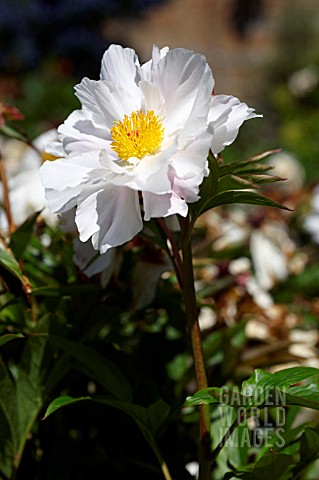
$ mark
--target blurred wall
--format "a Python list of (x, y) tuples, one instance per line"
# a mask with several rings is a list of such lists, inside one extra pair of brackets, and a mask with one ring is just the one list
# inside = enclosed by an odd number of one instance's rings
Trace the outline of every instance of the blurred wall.
[[(183, 47), (205, 54), (217, 80), (215, 89), (216, 93), (226, 93), (238, 96), (247, 102), (256, 102), (263, 94), (263, 89), (266, 88), (265, 67), (276, 56), (278, 23), (284, 14), (285, 10), (292, 2), (288, 0), (170, 0), (152, 9), (143, 17), (135, 19), (114, 19), (109, 21), (105, 27), (105, 33), (107, 37), (136, 49), (143, 61), (148, 59), (154, 43), (161, 47), (167, 45), (171, 48), (178, 47)], [(299, 2), (303, 10), (318, 14), (319, 0), (304, 0)]]

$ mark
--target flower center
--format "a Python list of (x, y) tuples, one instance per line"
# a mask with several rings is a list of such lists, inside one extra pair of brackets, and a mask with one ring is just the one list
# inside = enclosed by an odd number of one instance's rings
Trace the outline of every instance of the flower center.
[(131, 157), (136, 157), (140, 159), (147, 155), (150, 155), (155, 153), (161, 145), (164, 135), (164, 129), (159, 118), (154, 113), (154, 111), (150, 110), (145, 113), (138, 111), (131, 113), (131, 115), (124, 115), (124, 120), (114, 122), (114, 125), (111, 129), (112, 140), (111, 147), (122, 160), (127, 160)]

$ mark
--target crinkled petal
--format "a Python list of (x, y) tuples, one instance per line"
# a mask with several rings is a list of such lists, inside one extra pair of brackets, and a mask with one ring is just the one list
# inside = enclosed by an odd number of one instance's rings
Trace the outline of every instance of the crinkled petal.
[(79, 157), (63, 158), (53, 161), (46, 161), (40, 168), (39, 173), (42, 184), (45, 188), (45, 195), (49, 208), (55, 213), (63, 212), (72, 208), (76, 205), (77, 198), (85, 185), (91, 181), (96, 180), (92, 174), (95, 167), (100, 167), (98, 155), (93, 152), (80, 155)]
[[(131, 114), (132, 112), (140, 109), (141, 95), (138, 88), (134, 91), (119, 86), (104, 80), (96, 81), (84, 78), (80, 84), (75, 87), (76, 93), (83, 106), (93, 112), (93, 119), (99, 126), (103, 126), (107, 130), (111, 129), (115, 121), (122, 120), (125, 114)], [(120, 77), (122, 73), (119, 69), (118, 76)]]
[[(89, 277), (91, 277), (96, 274), (104, 272), (111, 275), (115, 256), (115, 249), (109, 249), (106, 253), (102, 255), (93, 248), (91, 241), (82, 242), (77, 238), (73, 240), (74, 255), (73, 256), (74, 263)], [(105, 272), (106, 270), (109, 272)]]
[(143, 227), (140, 211), (138, 196), (137, 192), (125, 187), (117, 187), (107, 183), (97, 185), (86, 186), (81, 193), (78, 200), (78, 205), (75, 219), (80, 236), (80, 241), (87, 241), (91, 236), (93, 246), (96, 250), (100, 250), (100, 253), (104, 253), (111, 248), (122, 244), (132, 239)]
[(48, 206), (51, 211), (57, 213), (63, 213), (71, 209), (76, 206), (78, 197), (82, 189), (82, 184), (73, 188), (68, 188), (62, 191), (55, 190), (48, 188), (45, 189), (45, 197), (48, 203)]
[(207, 158), (211, 143), (212, 137), (207, 131), (204, 131), (196, 140), (192, 141), (182, 149), (178, 149), (172, 158), (171, 163), (175, 170), (176, 174), (180, 177), (187, 175), (192, 175), (197, 176), (201, 173), (202, 177), (206, 174), (205, 167), (207, 163)]
[(46, 153), (50, 154), (55, 157), (60, 158), (65, 156), (65, 151), (64, 151), (62, 143), (58, 141), (54, 141), (56, 142), (51, 142), (47, 144), (44, 150)]
[(44, 151), (49, 142), (53, 142), (58, 139), (57, 138), (57, 130), (55, 129), (51, 129), (44, 132), (35, 138), (32, 143), (36, 148), (36, 149), (40, 151)]
[(136, 158), (136, 164), (129, 165), (129, 161), (133, 163), (133, 157), (128, 161), (126, 166), (121, 165), (108, 156), (106, 152), (102, 150), (100, 157), (100, 161), (105, 170), (104, 175), (105, 180), (115, 185), (128, 187), (134, 190), (148, 191), (159, 194), (167, 193), (172, 189), (168, 175), (169, 163), (171, 157), (177, 146), (174, 141), (169, 148), (155, 155), (147, 156), (140, 160)]
[[(165, 53), (167, 54), (154, 65), (152, 79), (153, 83), (158, 86), (161, 93), (166, 103), (166, 115), (164, 125), (168, 132), (173, 133), (184, 127), (194, 107), (195, 100), (201, 100), (205, 105), (207, 102), (207, 93), (206, 89), (210, 90), (213, 85), (212, 75), (211, 82), (206, 85), (202, 84), (202, 77), (207, 75), (210, 70), (207, 65), (205, 57), (199, 54), (183, 49), (176, 49)], [(205, 92), (203, 96), (197, 94), (200, 88), (204, 88)], [(200, 111), (202, 105), (200, 103), (195, 111)]]
[(58, 159), (54, 161), (46, 161), (41, 167), (39, 173), (42, 183), (44, 187), (60, 191), (70, 187), (76, 187), (82, 183), (86, 183), (89, 178), (89, 173), (95, 168), (99, 168), (100, 166), (98, 153), (93, 152), (83, 154), (76, 157)]
[[(59, 135), (59, 139), (63, 147), (64, 152), (70, 156), (79, 154), (94, 150), (99, 150), (103, 148), (107, 148), (108, 143), (106, 141), (108, 137), (108, 130), (105, 128), (99, 128), (94, 124), (92, 112), (87, 109), (80, 110), (75, 110), (58, 129)], [(54, 153), (54, 151), (49, 153)]]
[(127, 91), (131, 91), (134, 96), (137, 89), (137, 83), (141, 80), (139, 60), (134, 50), (130, 48), (123, 48), (122, 46), (112, 44), (106, 51), (103, 56), (101, 66), (101, 72), (100, 76), (101, 80), (106, 80), (118, 86)]
[(154, 68), (162, 58), (166, 55), (169, 50), (169, 47), (164, 47), (160, 50), (158, 46), (154, 45), (153, 44), (152, 55), (152, 59), (145, 63), (141, 66), (141, 74), (143, 79), (146, 80), (151, 81), (152, 79), (152, 68)]
[(141, 103), (141, 107), (143, 111), (148, 111), (153, 110), (156, 115), (162, 120), (165, 116), (165, 101), (158, 87), (149, 82), (141, 81), (139, 83), (139, 87), (143, 95), (142, 101)]
[(187, 203), (173, 192), (168, 194), (160, 195), (156, 195), (152, 193), (147, 192), (143, 192), (144, 215), (144, 219), (147, 221), (153, 218), (157, 218), (166, 217), (175, 214), (179, 214), (182, 216), (186, 216), (188, 211)]
[(221, 152), (224, 148), (232, 143), (235, 139), (237, 137), (240, 126), (244, 123), (244, 121), (249, 119), (262, 116), (255, 113), (254, 109), (250, 108), (244, 103), (240, 102), (238, 98), (232, 96), (222, 95), (215, 95), (217, 96), (212, 96), (210, 109), (208, 117), (209, 129), (213, 134), (212, 151), (215, 155)]
[(204, 169), (196, 174), (192, 173), (189, 173), (180, 178), (176, 173), (175, 169), (171, 166), (169, 170), (169, 176), (171, 180), (172, 187), (172, 191), (179, 197), (183, 199), (188, 203), (196, 202), (199, 198), (198, 194), (200, 186), (203, 180), (204, 175), (207, 171), (207, 168)]

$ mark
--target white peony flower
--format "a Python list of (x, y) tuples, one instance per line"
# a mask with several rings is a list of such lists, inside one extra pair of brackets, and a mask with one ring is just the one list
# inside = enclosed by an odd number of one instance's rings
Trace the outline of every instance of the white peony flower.
[[(47, 202), (45, 198), (44, 190), (39, 177), (39, 168), (42, 163), (43, 159), (48, 159), (48, 155), (43, 151), (47, 144), (57, 138), (57, 134), (56, 130), (52, 129), (38, 136), (33, 142), (34, 148), (31, 147), (21, 148), (21, 142), (13, 141), (18, 153), (17, 157), (11, 158), (12, 151), (9, 150), (7, 155), (5, 155), (6, 171), (8, 179), (8, 185), (10, 205), (14, 224), (18, 226), (24, 222), (29, 216), (37, 211), (42, 210), (41, 214), (48, 224), (55, 225), (57, 222), (57, 216), (51, 213), (47, 206)], [(0, 229), (6, 231), (8, 228), (7, 219), (4, 211), (0, 210)], [(2, 188), (0, 194), (2, 197)]]
[(76, 207), (75, 219), (81, 241), (85, 242), (91, 239), (93, 247), (102, 254), (112, 247), (121, 245), (134, 237), (143, 227), (141, 204), (144, 220), (170, 216), (174, 214), (186, 216), (188, 211), (187, 203), (198, 200), (199, 188), (208, 171), (207, 157), (210, 147), (215, 155), (234, 140), (242, 123), (246, 120), (257, 116), (254, 111), (234, 97), (222, 95), (212, 96), (214, 81), (211, 71), (203, 56), (181, 48), (173, 50), (153, 48), (152, 60), (141, 66), (134, 50), (112, 44), (103, 56), (100, 80), (95, 81), (85, 78), (76, 87), (76, 93), (82, 105), (81, 109), (73, 112), (59, 128), (59, 143), (52, 144), (47, 151), (60, 158), (54, 162), (45, 162), (40, 173), (50, 208), (55, 212), (64, 212)]

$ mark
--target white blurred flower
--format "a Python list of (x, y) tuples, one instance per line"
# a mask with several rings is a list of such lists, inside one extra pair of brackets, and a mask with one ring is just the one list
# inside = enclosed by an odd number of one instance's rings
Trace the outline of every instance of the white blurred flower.
[(83, 109), (74, 111), (59, 129), (59, 143), (52, 144), (48, 151), (61, 158), (54, 162), (46, 162), (41, 169), (41, 176), (50, 208), (55, 212), (64, 212), (76, 207), (76, 222), (81, 242), (91, 239), (93, 247), (103, 253), (112, 247), (121, 245), (134, 237), (143, 227), (140, 202), (143, 202), (144, 221), (176, 214), (186, 216), (188, 209), (187, 203), (198, 200), (199, 187), (208, 172), (207, 156), (210, 147), (215, 155), (235, 140), (243, 121), (257, 116), (254, 111), (234, 97), (223, 95), (212, 96), (214, 81), (211, 71), (203, 56), (181, 48), (170, 51), (167, 47), (160, 50), (154, 46), (151, 60), (141, 66), (134, 50), (112, 44), (103, 56), (100, 81), (93, 81), (85, 77), (75, 89)]
[(313, 192), (311, 200), (311, 204), (312, 212), (305, 218), (304, 225), (304, 229), (310, 234), (312, 238), (315, 243), (319, 244), (319, 185), (317, 185)]
[[(284, 231), (277, 227), (267, 225), (267, 231), (257, 230), (252, 231), (250, 238), (250, 249), (256, 277), (260, 286), (266, 290), (270, 290), (277, 282), (285, 279), (288, 275), (287, 256), (281, 247), (277, 243), (280, 237), (286, 237), (285, 233)], [(289, 241), (289, 239), (285, 238), (285, 240)]]
[(199, 463), (195, 461), (192, 461), (185, 465), (185, 467), (188, 472), (192, 476), (197, 478), (199, 471)]
[[(296, 251), (296, 247), (289, 235), (285, 221), (277, 221), (260, 218), (257, 218), (256, 225), (253, 213), (255, 209), (249, 208), (245, 209), (234, 208), (227, 211), (227, 216), (223, 216), (223, 212), (209, 212), (206, 217), (208, 226), (213, 229), (213, 234), (216, 238), (213, 245), (214, 250), (219, 251), (240, 245), (248, 244), (252, 261), (255, 278), (259, 286), (263, 291), (267, 291), (273, 288), (276, 283), (285, 279), (288, 275), (290, 271), (290, 259)], [(261, 304), (269, 301), (265, 297), (262, 301), (260, 293)], [(252, 292), (257, 295), (253, 285), (251, 285)]]
[(313, 65), (308, 66), (295, 72), (288, 78), (288, 86), (290, 90), (295, 96), (300, 98), (304, 97), (315, 89), (319, 83), (319, 70), (317, 66)]
[(210, 329), (216, 324), (217, 318), (216, 312), (211, 308), (210, 307), (202, 306), (199, 313), (199, 319), (198, 317), (199, 324), (201, 331), (205, 330)]
[[(24, 222), (32, 213), (42, 210), (41, 214), (45, 221), (54, 226), (57, 221), (57, 216), (50, 212), (48, 208), (44, 193), (44, 189), (39, 178), (39, 169), (42, 163), (43, 158), (48, 158), (48, 155), (44, 153), (44, 149), (49, 142), (54, 140), (58, 137), (56, 130), (49, 130), (36, 138), (33, 142), (34, 148), (30, 147), (26, 147), (20, 142), (13, 142), (13, 149), (8, 146), (4, 149), (4, 158), (8, 180), (8, 185), (10, 205), (14, 224), (18, 226)], [(7, 231), (8, 227), (5, 211), (1, 210), (0, 215), (0, 229)], [(1, 187), (1, 197), (2, 195), (2, 185)]]
[(269, 162), (273, 167), (271, 174), (287, 179), (280, 184), (280, 189), (289, 192), (293, 192), (299, 189), (303, 186), (305, 178), (305, 172), (304, 168), (297, 158), (288, 152), (283, 151), (278, 153), (271, 155)]

